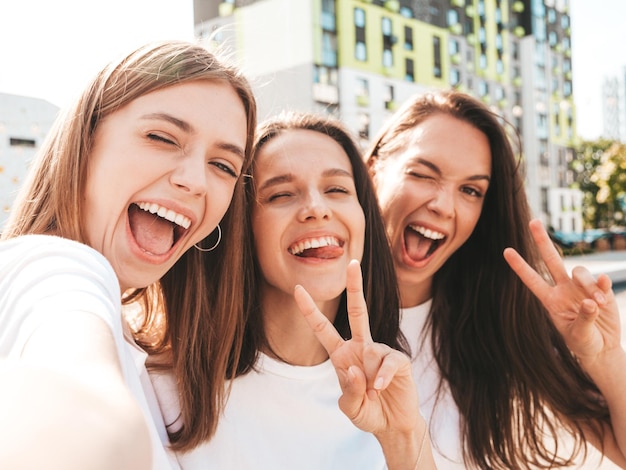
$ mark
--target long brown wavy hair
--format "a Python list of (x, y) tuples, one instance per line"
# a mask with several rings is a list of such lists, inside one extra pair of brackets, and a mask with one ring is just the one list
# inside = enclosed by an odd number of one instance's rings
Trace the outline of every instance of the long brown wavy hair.
[[(224, 383), (228, 373), (229, 356), (240, 347), (243, 328), (242, 275), (244, 263), (242, 244), (247, 230), (240, 222), (244, 217), (244, 185), (241, 177), (236, 185), (231, 205), (220, 224), (223, 234), (222, 241), (212, 253), (201, 253), (194, 249), (189, 249), (160, 281), (146, 288), (127, 293), (124, 302), (139, 301), (144, 308), (143, 317), (135, 332), (135, 340), (150, 353), (169, 358), (165, 365), (172, 366), (178, 382), (184, 427), (170, 436), (174, 448), (188, 450), (214, 434), (225, 397)], [(168, 41), (146, 45), (104, 68), (89, 84), (73, 105), (60, 115), (32, 166), (31, 172), (15, 204), (2, 236), (6, 239), (29, 233), (51, 233), (84, 243), (86, 239), (80, 218), (88, 164), (96, 130), (101, 121), (119, 108), (148, 93), (176, 84), (199, 80), (217, 81), (230, 84), (241, 99), (247, 118), (247, 137), (243, 173), (248, 169), (256, 124), (256, 102), (248, 82), (237, 69), (199, 45), (182, 41)], [(213, 245), (216, 235), (210, 235), (206, 245)]]
[[(442, 381), (447, 382), (460, 413), (465, 463), (484, 469), (551, 468), (570, 465), (579, 452), (587, 453), (583, 427), (587, 426), (601, 439), (604, 425), (609, 423), (608, 409), (595, 385), (583, 371), (565, 344), (539, 300), (530, 292), (505, 262), (502, 252), (507, 247), (513, 247), (532, 265), (548, 276), (529, 232), (530, 211), (525, 192), (521, 163), (516, 158), (501, 118), (476, 99), (455, 90), (414, 96), (386, 123), (367, 154), (366, 159), (393, 159), (406, 144), (405, 134), (434, 114), (445, 114), (468, 123), (487, 136), (491, 150), (492, 176), (479, 220), (469, 239), (450, 257), (433, 278), (432, 304), (427, 324)], [(563, 431), (574, 439), (574, 448), (568, 456), (557, 455), (559, 437)]]
[[(329, 136), (342, 147), (351, 163), (358, 200), (365, 214), (365, 228), (364, 249), (361, 264), (363, 275), (363, 287), (370, 317), (370, 325), (373, 339), (378, 342), (382, 342), (398, 350), (407, 351), (408, 347), (399, 329), (399, 296), (394, 267), (382, 217), (377, 202), (375, 191), (361, 153), (348, 132), (339, 121), (331, 117), (307, 113), (287, 112), (265, 121), (259, 127), (254, 148), (255, 154), (270, 140), (290, 130), (309, 130)], [(249, 278), (245, 292), (247, 318), (245, 330), (245, 339), (237, 371), (240, 376), (252, 368), (260, 351), (269, 347), (263, 324), (260, 296), (262, 273), (254, 254), (254, 241), (251, 236), (248, 242), (248, 252), (254, 260), (254, 269)], [(351, 337), (347, 314), (346, 294), (344, 290), (334, 323), (340, 335), (345, 338)], [(252, 175), (246, 186), (246, 195), (248, 207), (247, 215), (248, 225), (251, 226), (251, 212), (253, 205), (257, 204), (253, 162)]]

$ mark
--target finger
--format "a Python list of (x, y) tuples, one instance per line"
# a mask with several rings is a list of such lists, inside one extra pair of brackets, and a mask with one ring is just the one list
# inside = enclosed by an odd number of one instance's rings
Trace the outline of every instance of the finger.
[(580, 312), (581, 314), (579, 317), (586, 323), (591, 323), (595, 322), (596, 318), (598, 317), (599, 311), (598, 305), (593, 300), (589, 299), (582, 300)]
[(294, 292), (294, 298), (305, 319), (322, 345), (330, 355), (342, 345), (344, 341), (339, 334), (333, 325), (328, 319), (317, 307), (315, 303), (303, 286), (296, 285)]
[(599, 288), (603, 291), (605, 295), (609, 300), (613, 298), (614, 294), (612, 287), (612, 280), (608, 275), (604, 274), (600, 274), (597, 279), (597, 283)]
[(529, 223), (529, 227), (540, 254), (547, 268), (556, 283), (569, 279), (569, 275), (564, 265), (562, 258), (540, 220), (534, 219)]
[(583, 289), (586, 296), (593, 299), (597, 304), (602, 306), (606, 304), (607, 300), (605, 294), (592, 274), (585, 268), (581, 266), (575, 266), (572, 271), (572, 278), (575, 284)]
[(386, 345), (378, 343), (374, 343), (365, 349), (364, 354), (364, 363), (366, 371), (369, 364), (376, 367), (372, 367), (373, 373), (370, 373), (371, 377), (368, 377), (368, 388), (372, 388), (378, 391), (385, 390), (396, 377), (410, 375), (411, 367), (409, 357), (399, 351), (393, 349)]
[(372, 339), (366, 302), (364, 298), (362, 276), (359, 262), (356, 260), (351, 260), (347, 269), (347, 307), (349, 323), (353, 340), (366, 343), (372, 342)]
[(345, 374), (338, 375), (340, 380), (340, 384), (342, 391), (342, 395), (339, 399), (339, 406), (342, 412), (353, 422), (357, 420), (362, 406), (363, 398), (366, 392), (366, 379), (362, 370), (353, 365), (349, 367)]
[(503, 253), (505, 259), (511, 268), (521, 280), (542, 303), (544, 302), (549, 294), (550, 286), (543, 277), (532, 268), (521, 256), (517, 251), (512, 248), (506, 248)]

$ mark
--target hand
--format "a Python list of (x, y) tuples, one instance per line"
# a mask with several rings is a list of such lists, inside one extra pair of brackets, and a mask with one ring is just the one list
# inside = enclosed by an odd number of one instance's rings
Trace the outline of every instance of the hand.
[(384, 344), (374, 342), (371, 336), (367, 307), (363, 294), (361, 273), (358, 261), (354, 260), (349, 263), (347, 274), (347, 309), (352, 336), (351, 340), (344, 340), (324, 314), (318, 309), (314, 301), (302, 286), (296, 286), (294, 293), (295, 299), (305, 318), (328, 353), (336, 371), (342, 391), (342, 395), (339, 400), (339, 406), (342, 411), (359, 429), (376, 434), (403, 432), (412, 432), (416, 427), (419, 417), (418, 395), (412, 378), (410, 360), (406, 355)]
[(513, 248), (507, 248), (504, 252), (504, 256), (509, 265), (522, 281), (537, 297), (548, 311), (556, 327), (563, 337), (571, 351), (578, 357), (584, 367), (592, 366), (613, 353), (621, 354), (619, 312), (611, 286), (611, 279), (603, 274), (595, 279), (586, 268), (578, 266), (573, 269), (571, 279), (568, 274), (561, 258), (540, 221), (532, 220), (529, 226), (540, 253), (554, 281), (552, 286), (544, 278), (525, 262)]

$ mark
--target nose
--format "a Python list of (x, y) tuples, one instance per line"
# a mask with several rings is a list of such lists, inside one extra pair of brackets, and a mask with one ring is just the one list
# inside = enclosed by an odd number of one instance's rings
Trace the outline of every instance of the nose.
[(450, 218), (454, 215), (454, 193), (452, 188), (445, 186), (439, 186), (433, 193), (430, 198), (427, 207), (432, 211), (443, 217)]
[(206, 161), (203, 156), (185, 155), (180, 158), (170, 176), (170, 182), (176, 187), (194, 196), (201, 196), (205, 195), (208, 189)]
[(322, 194), (321, 194), (316, 190), (312, 190), (307, 193), (304, 199), (304, 202), (299, 213), (299, 217), (300, 221), (315, 220), (329, 219), (331, 215), (331, 211)]

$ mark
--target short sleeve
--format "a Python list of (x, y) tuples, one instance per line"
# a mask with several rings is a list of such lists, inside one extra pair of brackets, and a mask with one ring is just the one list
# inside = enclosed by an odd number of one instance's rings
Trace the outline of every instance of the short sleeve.
[(97, 315), (111, 328), (119, 350), (123, 341), (120, 294), (119, 285), (115, 274), (109, 263), (100, 253), (85, 245), (63, 238), (41, 235), (28, 235), (0, 242), (0, 357), (18, 358), (26, 342), (36, 328), (44, 322), (54, 320), (54, 315), (60, 312), (80, 312)]

